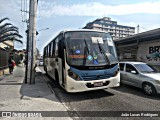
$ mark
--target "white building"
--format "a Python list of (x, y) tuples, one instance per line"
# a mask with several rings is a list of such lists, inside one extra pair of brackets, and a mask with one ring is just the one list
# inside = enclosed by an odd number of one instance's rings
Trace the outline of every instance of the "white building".
[(117, 39), (133, 35), (135, 34), (135, 27), (131, 27), (122, 25), (118, 25), (117, 22), (118, 21), (112, 21), (111, 18), (107, 17), (102, 18), (98, 19), (97, 19), (92, 22), (90, 22), (87, 24), (86, 25), (84, 28), (85, 29), (92, 29), (105, 31), (110, 33), (110, 35), (114, 38), (112, 39)]

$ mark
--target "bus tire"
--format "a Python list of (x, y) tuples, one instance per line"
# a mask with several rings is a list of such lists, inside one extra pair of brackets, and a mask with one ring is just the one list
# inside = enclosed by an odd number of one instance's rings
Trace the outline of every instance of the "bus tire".
[(59, 78), (57, 70), (55, 70), (55, 78), (58, 84), (60, 85)]
[(46, 75), (48, 75), (47, 70), (46, 64), (44, 67), (44, 71), (46, 72)]

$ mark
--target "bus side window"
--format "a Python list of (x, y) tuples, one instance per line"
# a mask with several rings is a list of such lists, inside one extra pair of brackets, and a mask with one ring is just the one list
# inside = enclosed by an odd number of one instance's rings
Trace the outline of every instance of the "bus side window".
[(51, 57), (51, 42), (49, 45), (49, 57)]
[(47, 57), (49, 57), (49, 46), (48, 44), (47, 51)]
[(43, 51), (43, 55), (45, 58), (45, 47)]
[(59, 44), (58, 37), (55, 41), (55, 57), (56, 57), (60, 56), (58, 54), (58, 42)]
[(52, 53), (52, 57), (55, 57), (55, 40), (53, 40), (53, 44)]
[(46, 57), (48, 57), (48, 45), (46, 48)]

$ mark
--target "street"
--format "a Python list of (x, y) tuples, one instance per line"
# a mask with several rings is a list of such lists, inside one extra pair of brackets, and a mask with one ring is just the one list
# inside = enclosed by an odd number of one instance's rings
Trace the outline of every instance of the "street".
[[(63, 104), (67, 109), (69, 111), (76, 111), (77, 116), (80, 117), (86, 117), (82, 115), (80, 111), (160, 111), (160, 95), (154, 96), (149, 96), (143, 93), (144, 92), (140, 89), (122, 84), (121, 85), (120, 87), (110, 89), (93, 91), (77, 93), (68, 93), (61, 88), (55, 81), (50, 78), (44, 73), (44, 76), (46, 80), (50, 87), (56, 95), (57, 97)], [(126, 117), (126, 119), (135, 119), (134, 117)], [(148, 120), (152, 119), (149, 117), (144, 118), (147, 120), (148, 118)], [(136, 117), (136, 119), (143, 119), (140, 117)], [(43, 67), (40, 67), (41, 71), (43, 71)], [(121, 117), (119, 118), (115, 118), (118, 119), (125, 119)], [(151, 118), (157, 120), (159, 118)], [(97, 116), (98, 116), (98, 112), (97, 112)], [(112, 119), (112, 118), (113, 117), (109, 118)], [(99, 118), (98, 118), (96, 119), (101, 119)], [(71, 116), (72, 118), (72, 113)]]

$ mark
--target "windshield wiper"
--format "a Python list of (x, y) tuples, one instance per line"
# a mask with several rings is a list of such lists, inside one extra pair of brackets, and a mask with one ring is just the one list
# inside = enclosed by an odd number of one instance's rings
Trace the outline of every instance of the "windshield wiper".
[(104, 49), (103, 48), (100, 44), (98, 40), (97, 38), (97, 40), (100, 51), (103, 55), (105, 59), (106, 63), (110, 65), (110, 62), (106, 54), (105, 53)]
[[(89, 51), (88, 46), (85, 39), (84, 38), (85, 45), (84, 52), (83, 65), (84, 66), (85, 66), (87, 57), (87, 52), (88, 52), (89, 55)], [(86, 53), (85, 47), (87, 50), (87, 51)]]

